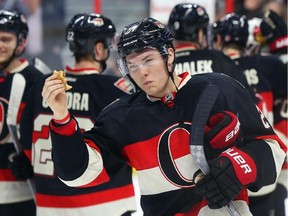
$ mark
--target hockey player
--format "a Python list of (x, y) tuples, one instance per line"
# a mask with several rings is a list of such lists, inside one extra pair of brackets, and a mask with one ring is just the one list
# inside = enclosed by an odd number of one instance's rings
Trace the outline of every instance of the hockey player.
[[(268, 45), (270, 54), (277, 57), (285, 64), (286, 70), (286, 78), (283, 79), (287, 81), (287, 75), (288, 56), (287, 49), (288, 43), (287, 30), (287, 26), (283, 19), (273, 11), (267, 11), (264, 15), (262, 21), (260, 25), (261, 33), (263, 36), (265, 43)], [(287, 188), (288, 170), (287, 155), (286, 160), (283, 165), (282, 170), (278, 179), (277, 185), (273, 195), (274, 207), (275, 211), (275, 215), (280, 216), (285, 216), (285, 200), (287, 200)], [(279, 100), (275, 102), (274, 106), (277, 111), (274, 120), (274, 127), (276, 132), (282, 140), (285, 140), (284, 143), (288, 144), (288, 101), (287, 97), (283, 100)], [(273, 69), (270, 74), (271, 80), (275, 81), (274, 85), (277, 87), (280, 79), (277, 75)], [(286, 83), (286, 94), (287, 92), (287, 82)]]
[[(176, 5), (171, 12), (168, 21), (168, 27), (174, 37), (174, 44), (176, 52), (176, 61), (175, 72), (178, 74), (186, 71), (193, 75), (201, 73), (221, 72), (232, 77), (242, 83), (246, 88), (250, 88), (243, 74), (242, 69), (235, 65), (235, 63), (220, 51), (212, 50), (208, 50), (208, 33), (209, 17), (204, 7), (194, 3), (182, 3)], [(252, 89), (251, 94), (253, 95)]]
[[(28, 186), (27, 182), (18, 180), (12, 174), (9, 163), (9, 158), (17, 152), (14, 146), (12, 136), (9, 132), (7, 124), (8, 118), (8, 114), (17, 115), (17, 122), (12, 123), (19, 126), (19, 122), (28, 97), (27, 94), (32, 85), (40, 78), (41, 73), (28, 63), (28, 60), (19, 58), (25, 49), (29, 30), (25, 18), (22, 14), (16, 12), (4, 10), (0, 10), (0, 108), (0, 171), (0, 215), (18, 216), (20, 215), (31, 216), (35, 215), (35, 205), (33, 200), (33, 196)], [(12, 108), (7, 105), (15, 105), (15, 101), (10, 99), (10, 95), (15, 93), (11, 92), (11, 88), (16, 88), (12, 86), (12, 82), (15, 75), (18, 75), (15, 77), (22, 77), (16, 83), (17, 94), (21, 102), (19, 107), (19, 111), (7, 111)], [(26, 171), (31, 174), (31, 170)], [(20, 85), (24, 87), (20, 89)]]
[[(285, 77), (279, 76), (281, 75), (276, 75), (274, 69), (269, 74), (272, 79), (274, 76), (274, 85), (277, 86), (281, 78), (283, 78), (283, 81), (287, 81), (287, 71), (288, 59), (287, 49), (288, 43), (287, 30), (287, 26), (282, 18), (273, 11), (267, 11), (264, 16), (260, 25), (261, 33), (262, 34), (266, 44), (269, 46), (269, 50), (272, 55), (277, 57), (285, 64), (286, 70)], [(278, 101), (275, 105), (275, 109), (279, 109), (278, 116), (275, 116), (275, 128), (287, 143), (288, 139), (288, 122), (287, 118), (288, 108), (287, 94), (286, 96), (286, 100), (282, 101)], [(287, 92), (287, 82), (286, 83), (286, 88), (282, 89)]]
[[(48, 129), (49, 121), (52, 117), (52, 113), (48, 106), (42, 99), (41, 93), (45, 79), (41, 79), (38, 85), (33, 90), (30, 97), (30, 102), (23, 114), (20, 131), (22, 132), (21, 143), (24, 147), (25, 151), (30, 153), (33, 157), (34, 180), (36, 185), (36, 196), (37, 216), (43, 216), (60, 215), (64, 216), (79, 215), (88, 216), (103, 215), (116, 216), (123, 215), (127, 216), (136, 210), (136, 200), (134, 194), (134, 188), (132, 182), (132, 172), (131, 167), (125, 164), (119, 165), (115, 171), (115, 175), (110, 182), (98, 186), (77, 188), (69, 187), (62, 182), (56, 177), (51, 152), (51, 139)], [(115, 27), (109, 18), (99, 14), (86, 14), (76, 14), (70, 21), (66, 29), (66, 40), (75, 59), (75, 64), (73, 68), (66, 65), (66, 78), (68, 82), (72, 87), (67, 94), (68, 98), (67, 105), (70, 111), (76, 118), (82, 131), (92, 128), (97, 116), (102, 109), (117, 98), (126, 94), (127, 89), (119, 88), (115, 86), (123, 86), (124, 81), (116, 77), (100, 74), (106, 69), (106, 62), (116, 31)], [(67, 162), (73, 164), (74, 159), (79, 153), (75, 152)], [(18, 176), (25, 179), (26, 172), (21, 172)]]
[[(222, 50), (228, 56), (244, 69), (244, 73), (249, 84), (254, 90), (260, 101), (257, 105), (262, 111), (273, 126), (274, 103), (279, 100), (284, 100), (287, 96), (287, 85), (285, 77), (286, 73), (284, 64), (277, 58), (270, 56), (262, 56), (257, 54), (246, 56), (245, 55), (246, 46), (249, 34), (248, 20), (244, 16), (233, 13), (227, 15), (217, 22), (213, 24), (213, 30), (212, 28), (213, 36), (214, 48)], [(250, 208), (253, 215), (270, 215), (274, 212), (272, 192), (274, 191), (276, 184), (273, 184), (263, 188), (256, 193), (250, 193)], [(273, 77), (269, 76), (273, 70), (278, 74)], [(273, 85), (273, 80), (278, 79), (277, 86)]]
[[(56, 173), (63, 182), (70, 186), (77, 187), (92, 186), (108, 182), (122, 164), (128, 164), (137, 170), (141, 195), (141, 205), (145, 215), (201, 215), (230, 215), (225, 206), (233, 199), (239, 215), (251, 215), (247, 203), (246, 187), (254, 191), (274, 182), (278, 175), (285, 156), (286, 147), (277, 136), (262, 113), (258, 110), (248, 93), (239, 82), (223, 74), (213, 73), (191, 76), (187, 73), (183, 73), (178, 76), (174, 72), (174, 64), (175, 56), (172, 36), (162, 23), (152, 18), (148, 18), (125, 26), (118, 43), (119, 65), (122, 74), (132, 78), (141, 90), (127, 97), (119, 99), (104, 109), (99, 115), (92, 129), (81, 134), (76, 118), (67, 110), (67, 95), (64, 90), (64, 85), (54, 75), (47, 78), (43, 87), (42, 96), (53, 112), (53, 118), (49, 124), (52, 141), (52, 152)], [(202, 92), (209, 87), (215, 87), (219, 92), (211, 111), (211, 115), (206, 129), (205, 146), (210, 168), (210, 173), (202, 177), (198, 175), (199, 168), (189, 152), (189, 132), (193, 115), (197, 109), (198, 100)], [(232, 133), (233, 139), (224, 139)]]

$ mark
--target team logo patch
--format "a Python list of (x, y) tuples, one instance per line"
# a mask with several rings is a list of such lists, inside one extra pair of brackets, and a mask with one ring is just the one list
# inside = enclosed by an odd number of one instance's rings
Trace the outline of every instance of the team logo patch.
[(160, 28), (162, 28), (163, 30), (164, 26), (161, 22), (157, 21), (153, 23)]
[(202, 9), (204, 8), (198, 7), (196, 10), (199, 16), (203, 16), (205, 13), (206, 12)]
[(132, 82), (127, 79), (126, 79), (123, 77), (119, 79), (114, 83), (114, 87), (115, 86), (126, 93), (130, 95), (131, 94), (133, 94), (136, 90), (136, 89)]
[(104, 20), (101, 18), (95, 18), (90, 22), (92, 23), (96, 26), (98, 26), (99, 27), (104, 25)]
[(165, 97), (165, 103), (168, 103), (173, 102), (174, 98), (175, 98), (173, 94), (171, 92), (169, 95), (168, 93)]
[[(174, 185), (178, 187), (184, 188), (195, 187), (192, 179), (194, 171), (198, 170), (198, 167), (194, 166), (192, 162), (189, 162), (190, 168), (188, 173), (185, 169), (186, 167), (181, 166), (181, 163), (177, 163), (177, 159), (178, 161), (181, 154), (182, 156), (190, 154), (188, 144), (190, 135), (189, 131), (192, 124), (185, 122), (183, 125), (179, 126), (179, 124), (173, 125), (163, 132), (159, 141), (157, 150), (159, 166), (162, 173), (169, 182)], [(179, 151), (179, 146), (183, 146), (181, 147)]]

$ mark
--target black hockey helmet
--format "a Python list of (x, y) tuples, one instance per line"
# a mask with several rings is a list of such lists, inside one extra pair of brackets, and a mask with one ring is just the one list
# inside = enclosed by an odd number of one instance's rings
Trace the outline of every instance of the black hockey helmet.
[(121, 58), (126, 58), (125, 57), (133, 52), (142, 50), (146, 48), (155, 48), (163, 55), (168, 55), (168, 48), (171, 47), (173, 48), (173, 36), (162, 23), (154, 19), (149, 17), (142, 20), (138, 22), (133, 23), (125, 27), (121, 34), (118, 44), (118, 53)]
[(214, 39), (216, 35), (216, 34), (220, 34), (223, 42), (225, 46), (225, 44), (234, 43), (238, 44), (243, 47), (245, 47), (246, 46), (249, 34), (248, 20), (247, 20), (246, 16), (233, 13), (231, 13), (226, 15), (218, 21), (212, 24), (212, 32)]
[(21, 40), (27, 39), (27, 38), (29, 31), (26, 19), (23, 14), (14, 11), (0, 10), (0, 31), (11, 32), (17, 35), (18, 43), (19, 44), (23, 41)]
[(66, 40), (69, 44), (69, 49), (70, 47), (71, 52), (85, 54), (94, 55), (93, 48), (96, 42), (103, 42), (106, 48), (110, 48), (111, 43), (115, 36), (116, 30), (115, 26), (110, 19), (100, 14), (92, 13), (91, 14), (79, 13), (74, 16), (70, 21), (66, 29)]
[(168, 55), (168, 48), (174, 48), (173, 43), (173, 37), (171, 33), (165, 26), (163, 23), (150, 17), (149, 17), (137, 22), (135, 22), (125, 27), (121, 34), (118, 44), (117, 43), (118, 49), (118, 53), (121, 58), (122, 59), (118, 59), (118, 65), (121, 72), (123, 76), (127, 75), (128, 73), (126, 66), (126, 62), (125, 60), (126, 56), (134, 52), (139, 52), (147, 48), (154, 48), (158, 50), (165, 60)]
[(195, 41), (197, 38), (197, 34), (199, 29), (203, 29), (206, 34), (209, 21), (209, 17), (205, 9), (201, 6), (197, 4), (193, 3), (183, 3), (181, 4), (177, 4), (173, 9), (171, 13), (168, 22), (168, 27), (171, 31), (175, 39), (185, 41)]

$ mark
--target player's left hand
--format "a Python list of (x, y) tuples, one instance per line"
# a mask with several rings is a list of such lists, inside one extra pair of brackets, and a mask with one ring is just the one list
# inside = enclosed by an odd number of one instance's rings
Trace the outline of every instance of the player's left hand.
[(33, 168), (30, 161), (26, 155), (25, 156), (24, 152), (20, 152), (22, 153), (14, 153), (9, 156), (9, 167), (12, 171), (13, 175), (15, 176), (17, 180), (26, 180), (32, 178), (34, 175)]
[(235, 199), (242, 189), (243, 185), (239, 181), (236, 176), (234, 171), (233, 166), (229, 159), (223, 157), (219, 157), (209, 162), (210, 169), (210, 173), (203, 178), (203, 179), (196, 183), (195, 192), (203, 196), (206, 201), (208, 202), (208, 206), (212, 209), (217, 209), (227, 205), (231, 200)]
[(249, 155), (235, 147), (228, 149), (215, 159), (208, 161), (208, 163), (210, 170), (209, 174), (204, 176), (204, 178), (200, 179), (196, 184), (195, 192), (203, 196), (206, 201), (208, 202), (208, 206), (212, 209), (222, 208), (237, 197), (244, 187), (254, 182), (256, 178), (256, 166), (254, 161)]

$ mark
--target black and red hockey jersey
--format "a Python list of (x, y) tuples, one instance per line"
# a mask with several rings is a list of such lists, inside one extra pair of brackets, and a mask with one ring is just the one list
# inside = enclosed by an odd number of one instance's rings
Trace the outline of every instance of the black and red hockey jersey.
[(268, 112), (272, 115), (273, 122), (275, 129), (276, 129), (287, 136), (287, 67), (278, 59), (274, 56), (269, 56), (256, 55), (244, 57), (236, 58), (233, 60), (238, 64), (244, 69), (244, 73), (247, 79), (248, 84), (263, 98), (267, 105)]
[(23, 59), (21, 64), (12, 71), (6, 72), (6, 76), (0, 77), (0, 192), (0, 204), (8, 203), (12, 203), (30, 200), (33, 198), (32, 194), (26, 182), (27, 181), (18, 181), (15, 177), (12, 172), (8, 167), (8, 158), (10, 154), (16, 152), (11, 135), (10, 135), (6, 121), (7, 117), (8, 103), (14, 103), (9, 100), (13, 78), (16, 73), (19, 73), (23, 75), (25, 81), (25, 87), (21, 102), (17, 116), (17, 125), (19, 128), (19, 124), (22, 114), (23, 110), (27, 103), (28, 97), (28, 93), (30, 89), (38, 80), (43, 74), (31, 66), (26, 59)]
[(198, 49), (194, 49), (194, 47), (189, 44), (185, 45), (186, 44), (179, 46), (175, 47), (176, 51), (175, 56), (176, 56), (176, 60), (175, 70), (176, 74), (183, 72), (188, 72), (192, 75), (198, 74), (215, 72), (219, 73), (223, 73), (237, 80), (246, 88), (250, 91), (253, 98), (254, 96), (253, 91), (248, 84), (244, 75), (242, 68), (238, 67), (231, 59), (222, 52), (217, 50), (212, 50), (204, 49), (202, 50)]
[[(52, 112), (48, 106), (42, 99), (41, 93), (44, 81), (48, 76), (47, 74), (31, 92), (30, 101), (23, 115), (21, 123), (21, 142), (24, 146), (26, 153), (32, 155), (34, 171), (34, 179), (36, 186), (36, 196), (37, 214), (42, 216), (59, 215), (82, 215), (88, 216), (105, 214), (118, 216), (128, 211), (136, 211), (136, 203), (132, 181), (132, 169), (127, 165), (119, 166), (111, 182), (96, 187), (84, 188), (80, 188), (70, 187), (66, 185), (57, 178), (55, 171), (51, 153), (51, 141), (48, 127), (50, 119), (52, 118)], [(91, 129), (95, 122), (97, 116), (102, 109), (120, 96), (126, 95), (125, 91), (131, 87), (125, 84), (123, 80), (113, 76), (100, 75), (95, 69), (73, 69), (66, 66), (66, 75), (67, 81), (73, 88), (67, 92), (68, 99), (67, 104), (70, 111), (78, 120), (81, 131)], [(72, 162), (79, 152), (75, 152), (69, 159), (68, 163)]]
[[(50, 125), (52, 141), (52, 152), (57, 175), (67, 184), (71, 186), (90, 186), (103, 183), (114, 177), (118, 169), (123, 164), (128, 164), (136, 169), (141, 193), (141, 205), (145, 215), (189, 215), (193, 216), (200, 215), (230, 215), (225, 208), (214, 210), (209, 209), (202, 197), (194, 193), (193, 175), (199, 168), (191, 156), (189, 148), (189, 134), (192, 118), (196, 108), (198, 99), (205, 86), (212, 84), (218, 87), (220, 92), (212, 109), (212, 113), (222, 110), (228, 110), (238, 115), (241, 126), (241, 134), (243, 142), (240, 148), (253, 158), (257, 167), (257, 180), (249, 187), (255, 191), (265, 185), (273, 183), (279, 174), (280, 167), (284, 160), (286, 148), (276, 135), (265, 117), (256, 106), (249, 96), (248, 92), (237, 82), (225, 75), (216, 73), (196, 75), (191, 78), (186, 74), (182, 75), (183, 79), (176, 94), (174, 105), (171, 109), (160, 100), (150, 98), (143, 92), (138, 92), (130, 96), (120, 99), (104, 109), (97, 120), (92, 130), (86, 132), (82, 135), (79, 129), (75, 129), (76, 123), (73, 118), (66, 125), (56, 125), (51, 120)], [(243, 215), (250, 215), (247, 203), (247, 193), (244, 189), (235, 201), (238, 211)]]

